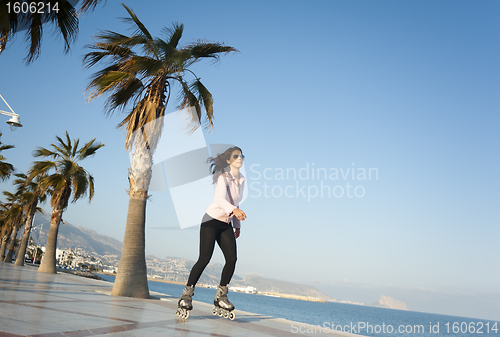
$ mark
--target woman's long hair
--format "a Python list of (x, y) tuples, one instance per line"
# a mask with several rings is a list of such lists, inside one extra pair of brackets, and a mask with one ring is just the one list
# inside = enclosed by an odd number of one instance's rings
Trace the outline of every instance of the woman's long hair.
[(213, 176), (213, 181), (214, 185), (217, 182), (219, 175), (223, 173), (229, 165), (227, 162), (231, 157), (232, 151), (239, 150), (243, 154), (242, 150), (236, 146), (227, 149), (226, 151), (221, 154), (219, 154), (215, 157), (209, 157), (207, 161), (210, 165), (210, 171)]

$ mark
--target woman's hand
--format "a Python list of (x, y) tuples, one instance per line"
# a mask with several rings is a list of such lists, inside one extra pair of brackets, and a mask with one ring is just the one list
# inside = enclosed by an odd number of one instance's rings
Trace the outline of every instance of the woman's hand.
[(241, 210), (237, 208), (236, 207), (233, 211), (233, 213), (238, 219), (238, 220), (242, 221), (246, 219), (246, 214)]
[(240, 235), (240, 229), (238, 228), (236, 228), (234, 234), (235, 232), (235, 238), (237, 239)]

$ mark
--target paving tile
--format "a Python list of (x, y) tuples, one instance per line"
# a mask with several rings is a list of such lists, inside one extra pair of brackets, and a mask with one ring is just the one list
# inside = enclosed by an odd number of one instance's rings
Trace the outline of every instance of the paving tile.
[[(43, 337), (66, 336), (78, 337), (91, 336), (121, 337), (138, 336), (194, 336), (199, 337), (206, 336), (219, 337), (234, 336), (238, 337), (247, 336), (291, 336), (291, 322), (261, 315), (235, 310), (237, 318), (233, 321), (217, 317), (211, 314), (212, 305), (196, 301), (188, 321), (176, 318), (177, 298), (163, 294), (151, 293), (155, 299), (140, 299), (110, 296), (112, 284), (105, 282), (62, 273), (54, 274), (39, 273), (31, 266), (20, 267), (0, 262), (0, 337), (15, 337), (24, 336)], [(305, 336), (294, 332), (293, 336)]]

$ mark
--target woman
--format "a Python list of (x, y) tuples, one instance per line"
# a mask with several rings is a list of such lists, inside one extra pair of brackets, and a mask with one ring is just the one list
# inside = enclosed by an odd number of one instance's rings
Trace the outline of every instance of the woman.
[(200, 252), (198, 260), (191, 270), (186, 286), (179, 300), (176, 315), (185, 318), (189, 318), (189, 310), (192, 310), (192, 297), (194, 293), (194, 288), (205, 268), (208, 264), (212, 256), (216, 241), (225, 256), (225, 263), (214, 301), (213, 315), (218, 314), (227, 318), (234, 319), (234, 307), (227, 298), (228, 285), (234, 273), (237, 258), (236, 249), (236, 240), (240, 235), (240, 221), (246, 220), (246, 214), (237, 207), (242, 198), (245, 178), (239, 171), (243, 164), (244, 155), (239, 147), (232, 147), (213, 158), (209, 158), (211, 172), (213, 176), (213, 181), (216, 185), (214, 200), (207, 210), (202, 220), (200, 231)]

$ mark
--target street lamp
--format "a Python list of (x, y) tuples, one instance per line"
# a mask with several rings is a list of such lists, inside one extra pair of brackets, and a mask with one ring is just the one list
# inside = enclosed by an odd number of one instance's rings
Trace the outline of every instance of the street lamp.
[(16, 127), (20, 127), (24, 126), (20, 123), (19, 115), (14, 112), (13, 110), (1, 95), (0, 94), (0, 98), (2, 98), (2, 99), (9, 108), (12, 111), (10, 112), (0, 110), (0, 114), (6, 115), (12, 117), (5, 123), (9, 124), (10, 127), (12, 131), (14, 131), (18, 128)]

